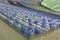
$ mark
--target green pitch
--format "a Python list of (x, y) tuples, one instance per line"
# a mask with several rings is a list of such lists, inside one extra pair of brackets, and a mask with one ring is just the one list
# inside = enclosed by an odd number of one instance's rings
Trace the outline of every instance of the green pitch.
[(42, 5), (46, 7), (55, 11), (59, 11), (60, 13), (60, 0), (43, 0), (41, 3)]

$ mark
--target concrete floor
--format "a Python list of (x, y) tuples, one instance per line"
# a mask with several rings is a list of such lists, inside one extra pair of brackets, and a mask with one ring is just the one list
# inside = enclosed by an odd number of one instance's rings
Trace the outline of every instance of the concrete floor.
[(17, 32), (9, 26), (0, 20), (0, 40), (24, 40), (22, 36)]

